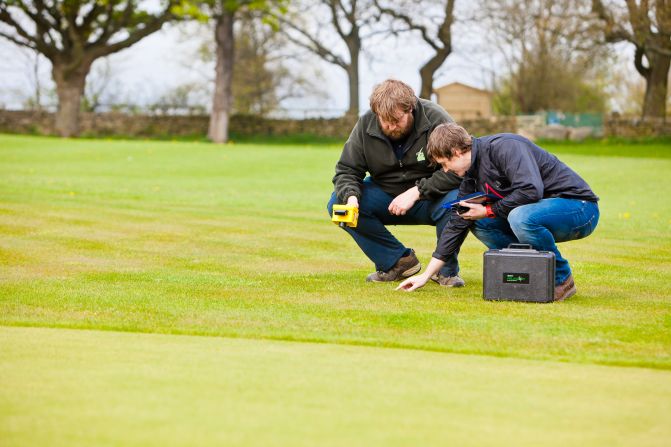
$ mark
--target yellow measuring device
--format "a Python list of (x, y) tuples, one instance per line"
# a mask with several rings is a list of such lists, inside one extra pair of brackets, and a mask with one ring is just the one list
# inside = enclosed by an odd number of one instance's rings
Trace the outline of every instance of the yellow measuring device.
[(333, 205), (333, 212), (332, 221), (336, 224), (343, 228), (346, 226), (351, 227), (356, 227), (358, 222), (358, 218), (359, 212), (358, 207), (353, 205)]

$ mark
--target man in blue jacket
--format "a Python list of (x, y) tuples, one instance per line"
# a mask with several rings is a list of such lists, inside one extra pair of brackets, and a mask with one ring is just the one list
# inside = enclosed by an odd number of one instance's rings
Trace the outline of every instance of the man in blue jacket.
[(426, 155), (445, 170), (464, 177), (459, 189), (459, 198), (474, 192), (483, 192), (500, 198), (489, 205), (459, 202), (469, 210), (461, 214), (453, 213), (443, 231), (432, 259), (424, 273), (406, 280), (397, 288), (409, 291), (422, 287), (453, 253), (458, 252), (470, 229), (487, 247), (494, 249), (506, 248), (510, 243), (528, 243), (538, 250), (554, 252), (556, 259), (555, 300), (561, 301), (575, 294), (576, 289), (568, 261), (559, 252), (556, 243), (583, 238), (592, 233), (599, 220), (598, 198), (581, 177), (556, 157), (521, 136), (512, 134), (500, 134), (478, 138), (471, 137), (463, 127), (453, 123), (439, 125), (430, 136)]

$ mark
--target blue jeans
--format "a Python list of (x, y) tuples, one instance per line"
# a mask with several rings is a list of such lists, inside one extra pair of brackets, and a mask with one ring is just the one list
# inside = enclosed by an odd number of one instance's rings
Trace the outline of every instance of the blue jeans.
[(542, 199), (538, 202), (517, 207), (510, 212), (507, 220), (503, 218), (491, 218), (478, 220), (472, 228), (474, 235), (491, 249), (499, 249), (507, 247), (511, 243), (519, 243), (530, 244), (537, 250), (554, 252), (556, 261), (555, 285), (561, 284), (572, 274), (568, 261), (564, 259), (556, 246), (556, 242), (562, 242), (584, 238), (592, 233), (597, 225), (599, 218), (598, 203), (573, 199), (557, 198)]
[[(449, 211), (441, 205), (457, 198), (458, 190), (453, 190), (437, 201), (419, 200), (404, 216), (397, 216), (390, 214), (388, 208), (394, 197), (385, 192), (368, 177), (363, 181), (361, 199), (359, 205), (359, 216), (357, 228), (345, 227), (345, 231), (349, 233), (367, 257), (375, 264), (376, 270), (383, 271), (388, 271), (395, 265), (400, 258), (408, 254), (409, 250), (389, 232), (385, 225), (431, 225), (436, 227), (436, 237), (439, 238), (445, 225), (449, 218)], [(445, 264), (440, 273), (446, 276), (456, 276), (459, 270), (456, 252)], [(332, 207), (338, 201), (334, 192), (327, 206), (330, 217), (332, 214)]]

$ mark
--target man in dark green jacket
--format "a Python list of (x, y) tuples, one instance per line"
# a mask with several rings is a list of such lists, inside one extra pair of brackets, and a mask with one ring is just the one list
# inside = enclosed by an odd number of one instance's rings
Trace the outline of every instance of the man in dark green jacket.
[[(376, 86), (370, 98), (371, 109), (359, 119), (344, 147), (341, 157), (336, 166), (333, 181), (335, 188), (327, 207), (330, 215), (335, 203), (359, 206), (359, 220), (356, 228), (345, 228), (362, 250), (375, 264), (376, 272), (367, 276), (366, 281), (380, 282), (401, 280), (421, 271), (421, 265), (413, 250), (406, 247), (388, 231), (386, 225), (435, 225), (438, 239), (449, 218), (449, 213), (442, 205), (456, 198), (461, 178), (453, 173), (443, 171), (437, 166), (431, 166), (426, 156), (426, 151), (429, 134), (440, 124), (453, 121), (446, 111), (436, 104), (416, 97), (411, 87), (397, 80), (388, 80)], [(433, 280), (446, 287), (460, 287), (465, 283), (458, 275), (457, 253), (453, 254)]]

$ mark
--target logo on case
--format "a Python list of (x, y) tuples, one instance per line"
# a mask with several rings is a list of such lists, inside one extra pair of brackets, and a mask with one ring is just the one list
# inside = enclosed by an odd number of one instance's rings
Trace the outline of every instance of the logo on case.
[(530, 277), (529, 273), (512, 273), (504, 272), (503, 275), (503, 283), (522, 284), (529, 284)]

